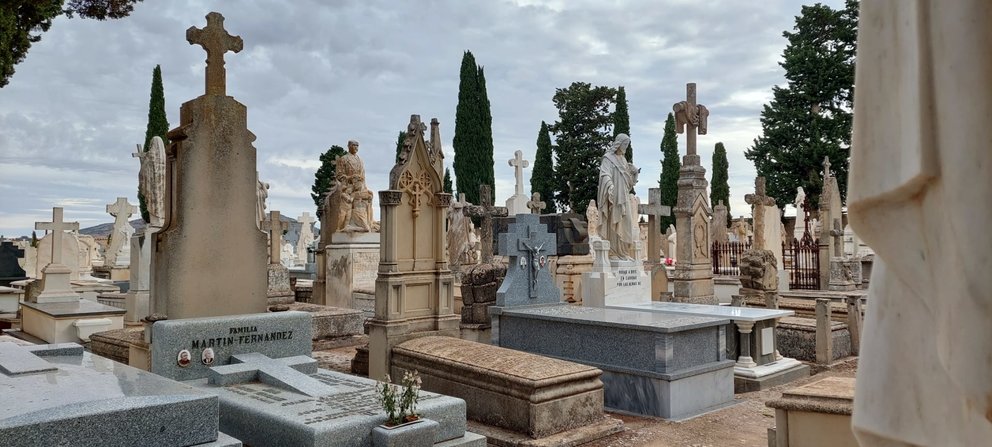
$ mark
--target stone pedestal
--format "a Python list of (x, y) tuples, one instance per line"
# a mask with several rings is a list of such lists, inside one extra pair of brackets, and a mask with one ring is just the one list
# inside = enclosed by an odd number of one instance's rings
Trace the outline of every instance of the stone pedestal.
[(24, 332), (50, 343), (55, 343), (87, 341), (90, 333), (123, 328), (125, 310), (85, 300), (77, 300), (73, 302), (43, 303), (23, 303), (21, 307), (22, 315), (21, 327)]
[(71, 269), (61, 264), (50, 264), (42, 269), (42, 290), (40, 294), (32, 298), (29, 296), (28, 301), (36, 303), (63, 303), (79, 301), (80, 297), (72, 288), (70, 280)]
[(594, 254), (593, 264), (590, 272), (582, 274), (583, 302), (584, 306), (601, 307), (615, 305), (651, 302), (651, 286), (649, 277), (644, 271), (642, 262), (638, 260), (612, 260), (607, 258), (610, 246), (609, 242), (595, 237), (591, 243)]
[(674, 211), (676, 218), (677, 252), (675, 257), (678, 261), (675, 269), (674, 300), (678, 302), (705, 304), (717, 304), (713, 283), (709, 221), (711, 211), (708, 203), (707, 182), (705, 178), (705, 170), (700, 164), (698, 155), (693, 154), (684, 156), (678, 184), (678, 202)]
[(583, 287), (582, 276), (592, 271), (593, 261), (593, 256), (589, 255), (566, 255), (564, 256), (558, 256), (555, 261), (555, 280), (556, 284), (562, 292), (562, 299), (567, 302), (573, 303), (582, 301), (583, 297)]
[(854, 436), (851, 426), (855, 382), (853, 378), (829, 377), (812, 383), (785, 391), (780, 399), (768, 401), (765, 405), (776, 410), (775, 427), (769, 431), (769, 446), (782, 447), (855, 447), (859, 445)]
[(138, 322), (143, 318), (151, 313), (149, 302), (150, 298), (150, 269), (153, 235), (159, 228), (149, 226), (132, 236), (130, 256), (130, 282), (128, 291), (125, 297), (125, 322)]
[(375, 290), (375, 282), (378, 270), (380, 251), (380, 233), (350, 233), (338, 232), (331, 235), (331, 243), (325, 248), (324, 255), (325, 281), (323, 285), (325, 292), (323, 304), (329, 306), (357, 309), (353, 295), (356, 290), (368, 292)]
[(858, 259), (838, 258), (833, 258), (830, 263), (830, 280), (828, 284), (828, 290), (833, 291), (848, 291), (857, 289), (861, 282), (862, 263)]
[(267, 282), (268, 286), (267, 293), (267, 306), (283, 304), (289, 304), (295, 302), (295, 294), (290, 286), (289, 273), (288, 269), (284, 266), (280, 264), (269, 264), (267, 267)]

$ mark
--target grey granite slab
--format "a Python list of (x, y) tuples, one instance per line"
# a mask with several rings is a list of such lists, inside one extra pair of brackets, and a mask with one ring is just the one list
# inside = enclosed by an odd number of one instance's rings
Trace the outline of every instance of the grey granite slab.
[(547, 306), (519, 307), (494, 309), (495, 312), (505, 315), (515, 315), (550, 321), (577, 321), (594, 323), (598, 325), (665, 333), (685, 331), (705, 327), (718, 326), (731, 322), (726, 318), (692, 316), (658, 313), (609, 307), (610, 308), (600, 308), (582, 307), (563, 304)]
[(532, 214), (523, 214), (515, 216), (515, 222), (509, 224), (508, 232), (498, 234), (498, 254), (510, 257), (506, 274), (496, 293), (496, 306), (510, 306), (552, 304), (561, 302), (560, 291), (555, 283), (548, 258), (557, 254), (556, 235), (547, 231), (547, 225), (539, 222), (539, 216)]
[[(216, 395), (88, 353), (39, 357), (55, 369), (14, 376), (0, 373), (0, 388), (3, 392), (3, 400), (12, 404), (0, 405), (0, 445), (5, 446), (168, 446), (182, 447), (215, 442), (218, 438), (218, 421), (219, 401)], [(70, 348), (57, 346), (49, 353), (71, 352)], [(37, 348), (37, 352), (45, 354), (45, 348)]]
[(710, 305), (668, 302), (649, 302), (651, 303), (609, 305), (610, 308), (616, 308), (697, 316), (703, 316), (753, 322), (792, 316), (796, 312), (789, 310)]
[(0, 372), (8, 376), (14, 376), (56, 370), (55, 366), (25, 349), (13, 343), (5, 342), (0, 342)]
[[(284, 312), (159, 321), (152, 326), (151, 371), (162, 376), (182, 381), (209, 377), (211, 367), (229, 364), (232, 356), (238, 354), (258, 353), (273, 358), (291, 357), (300, 355), (309, 356), (312, 350), (312, 333), (311, 316), (305, 312), (288, 311)], [(190, 361), (186, 366), (181, 366), (178, 360), (183, 349), (189, 353)], [(214, 354), (214, 361), (209, 364), (204, 363), (203, 352), (210, 348)]]
[(105, 305), (92, 301), (82, 299), (78, 301), (55, 303), (37, 303), (25, 302), (20, 304), (55, 318), (65, 318), (94, 315), (94, 314), (109, 315), (124, 315), (127, 311), (114, 307)]

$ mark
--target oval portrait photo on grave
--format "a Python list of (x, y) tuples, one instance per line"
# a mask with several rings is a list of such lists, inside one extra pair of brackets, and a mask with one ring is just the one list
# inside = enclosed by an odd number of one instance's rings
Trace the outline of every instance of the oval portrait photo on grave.
[(178, 352), (177, 359), (177, 364), (181, 367), (188, 367), (191, 362), (191, 356), (190, 351), (184, 349)]
[(201, 358), (201, 362), (205, 365), (209, 366), (213, 364), (215, 359), (215, 354), (212, 348), (206, 348), (202, 353)]

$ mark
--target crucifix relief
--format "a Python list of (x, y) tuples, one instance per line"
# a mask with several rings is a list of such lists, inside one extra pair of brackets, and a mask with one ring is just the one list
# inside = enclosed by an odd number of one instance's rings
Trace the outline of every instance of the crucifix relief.
[(516, 150), (513, 159), (508, 160), (509, 166), (514, 167), (515, 175), (515, 194), (519, 195), (523, 195), (524, 188), (523, 181), (523, 169), (529, 167), (529, 162), (523, 158), (522, 150)]
[(38, 230), (53, 231), (51, 264), (58, 265), (62, 265), (62, 244), (64, 231), (79, 231), (79, 222), (63, 222), (63, 207), (53, 207), (53, 222), (36, 222), (35, 229)]
[(431, 199), (430, 189), (431, 181), (429, 176), (426, 171), (420, 173), (416, 176), (409, 170), (403, 172), (399, 179), (398, 184), (399, 188), (409, 196), (408, 202), (411, 207), (414, 218), (419, 216), (420, 210), (425, 198), (429, 206)]
[[(676, 133), (687, 133), (687, 155), (696, 155), (696, 134), (703, 135), (707, 134), (707, 123), (709, 112), (705, 106), (700, 104), (696, 104), (696, 83), (687, 83), (687, 100), (679, 102), (673, 105), (673, 109), (676, 122)], [(688, 132), (686, 132), (686, 126), (688, 126)]]
[(510, 257), (505, 283), (510, 285), (506, 288), (500, 287), (504, 292), (521, 297), (526, 296), (528, 301), (536, 299), (540, 302), (552, 298), (547, 287), (548, 283), (539, 284), (543, 281), (553, 281), (553, 273), (549, 267), (549, 256), (557, 255), (556, 234), (547, 232), (546, 225), (541, 224), (538, 216), (531, 214), (516, 215), (516, 222), (510, 224), (507, 232), (500, 235), (499, 245), (500, 253)]
[(224, 17), (215, 11), (206, 15), (207, 26), (202, 29), (191, 27), (187, 29), (186, 36), (187, 40), (191, 45), (198, 44), (207, 52), (205, 89), (206, 95), (226, 95), (226, 76), (224, 55), (228, 50), (238, 54), (243, 48), (243, 40), (238, 36), (232, 36), (224, 28)]
[[(520, 256), (520, 268), (527, 268), (528, 261), (530, 265), (529, 291), (529, 295), (532, 299), (537, 297), (537, 290), (536, 285), (540, 269), (543, 268), (546, 262), (546, 257), (540, 255), (545, 251), (546, 240), (539, 240), (537, 232), (532, 230), (528, 226), (529, 240), (518, 240), (518, 250), (530, 256)], [(539, 241), (539, 244), (533, 241)]]
[(262, 222), (262, 229), (269, 232), (270, 264), (277, 265), (281, 264), (281, 251), (283, 231), (288, 229), (287, 223), (281, 221), (281, 216), (280, 211), (269, 211), (269, 219)]
[(480, 186), (480, 199), (481, 205), (469, 205), (462, 209), (464, 215), (474, 218), (481, 218), (480, 229), (480, 233), (482, 257), (479, 262), (486, 263), (490, 263), (493, 255), (493, 224), (492, 217), (505, 217), (509, 214), (505, 207), (497, 207), (493, 206), (491, 189), (490, 185), (484, 184)]

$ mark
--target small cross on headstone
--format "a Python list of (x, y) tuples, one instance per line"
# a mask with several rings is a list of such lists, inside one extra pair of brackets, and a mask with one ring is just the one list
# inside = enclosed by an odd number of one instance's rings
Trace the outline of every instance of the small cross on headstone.
[(661, 217), (667, 216), (671, 216), (671, 208), (661, 204), (661, 197), (660, 188), (649, 188), (649, 203), (638, 205), (638, 213), (648, 215), (648, 225), (649, 229), (648, 236), (648, 261), (654, 263), (660, 262), (660, 241), (661, 231), (660, 227)]
[(833, 240), (833, 249), (835, 257), (842, 257), (843, 252), (842, 249), (842, 240), (844, 232), (841, 226), (841, 219), (835, 218), (833, 221), (833, 228), (830, 232), (831, 237)]
[(497, 207), (493, 206), (491, 189), (490, 185), (484, 184), (480, 186), (480, 205), (469, 205), (462, 209), (465, 216), (476, 218), (481, 218), (480, 238), (481, 238), (482, 263), (491, 263), (493, 255), (492, 245), (493, 237), (493, 217), (505, 217), (509, 214), (505, 207)]
[(53, 207), (53, 222), (36, 222), (35, 227), (36, 230), (53, 231), (51, 264), (62, 265), (62, 233), (65, 231), (79, 231), (79, 222), (63, 222), (63, 207)]
[(287, 230), (288, 226), (286, 223), (281, 221), (281, 216), (279, 211), (274, 210), (269, 212), (269, 219), (262, 222), (262, 229), (269, 232), (270, 246), (270, 264), (277, 265), (281, 264), (281, 252), (283, 231)]
[(543, 201), (541, 201), (541, 194), (538, 192), (533, 192), (531, 200), (526, 203), (527, 207), (531, 210), (532, 214), (540, 214), (546, 207), (546, 203)]
[(523, 183), (523, 169), (529, 167), (529, 162), (523, 159), (523, 154), (521, 150), (516, 150), (513, 159), (508, 160), (509, 165), (515, 168), (515, 194), (519, 195), (523, 195), (524, 188)]
[(191, 45), (198, 44), (207, 52), (205, 89), (206, 95), (226, 95), (226, 76), (224, 55), (228, 50), (238, 54), (243, 48), (243, 40), (238, 36), (232, 36), (224, 28), (224, 17), (215, 11), (206, 15), (207, 26), (202, 29), (191, 27), (187, 29), (186, 36), (187, 40)]
[[(707, 120), (709, 113), (707, 108), (703, 105), (696, 103), (696, 83), (688, 83), (686, 89), (687, 100), (679, 102), (673, 105), (673, 109), (676, 122), (676, 133), (687, 133), (687, 155), (696, 155), (696, 134), (705, 135), (707, 132)], [(688, 131), (686, 132), (686, 126), (688, 126)]]
[(233, 354), (229, 365), (211, 367), (207, 383), (220, 386), (228, 386), (246, 382), (257, 381), (278, 388), (286, 389), (312, 397), (316, 397), (333, 394), (334, 388), (308, 375), (317, 372), (317, 361), (307, 356), (297, 356), (274, 359), (259, 353)]

